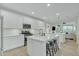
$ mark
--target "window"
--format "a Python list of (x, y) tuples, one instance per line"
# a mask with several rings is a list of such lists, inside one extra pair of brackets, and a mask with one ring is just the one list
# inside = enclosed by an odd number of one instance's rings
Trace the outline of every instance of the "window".
[(68, 26), (63, 26), (63, 32), (74, 32), (76, 30), (75, 27), (76, 26), (70, 26), (66, 25)]

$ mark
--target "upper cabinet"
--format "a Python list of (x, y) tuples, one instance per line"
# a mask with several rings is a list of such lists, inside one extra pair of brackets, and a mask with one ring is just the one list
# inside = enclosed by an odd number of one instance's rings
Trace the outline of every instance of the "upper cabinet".
[(17, 14), (15, 14), (11, 12), (6, 11), (2, 11), (3, 20), (4, 26), (4, 28), (22, 28), (23, 17)]
[(45, 23), (42, 21), (34, 19), (30, 17), (25, 17), (11, 12), (7, 11), (4, 11), (3, 9), (2, 13), (3, 19), (4, 23), (3, 21), (4, 25), (4, 28), (11, 28), (22, 29), (23, 27), (23, 23), (26, 24), (30, 24), (32, 29), (38, 29), (45, 28)]
[(24, 17), (24, 22), (22, 23), (26, 24), (30, 24), (32, 29), (35, 29), (37, 24), (36, 23), (35, 19), (30, 18), (28, 17)]
[(39, 20), (34, 19), (26, 17), (24, 19), (24, 23), (29, 24), (31, 24), (32, 29), (38, 29), (43, 27), (43, 29), (45, 25), (44, 22), (43, 22)]
[(42, 21), (38, 20), (37, 22), (39, 27), (41, 27), (45, 26), (45, 23)]

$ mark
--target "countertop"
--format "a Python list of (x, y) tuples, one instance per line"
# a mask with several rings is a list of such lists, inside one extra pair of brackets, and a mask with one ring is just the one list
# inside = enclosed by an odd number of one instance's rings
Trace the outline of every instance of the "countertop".
[(50, 35), (42, 36), (35, 35), (33, 36), (26, 36), (28, 40), (29, 39), (30, 39), (42, 41), (48, 41), (53, 39), (58, 38), (59, 35), (57, 34), (48, 34)]

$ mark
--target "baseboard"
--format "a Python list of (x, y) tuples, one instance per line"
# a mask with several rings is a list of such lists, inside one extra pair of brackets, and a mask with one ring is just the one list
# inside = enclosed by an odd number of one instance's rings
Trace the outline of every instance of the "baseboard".
[(24, 45), (17, 47), (10, 49), (2, 51), (5, 52), (13, 50), (19, 48), (24, 47)]

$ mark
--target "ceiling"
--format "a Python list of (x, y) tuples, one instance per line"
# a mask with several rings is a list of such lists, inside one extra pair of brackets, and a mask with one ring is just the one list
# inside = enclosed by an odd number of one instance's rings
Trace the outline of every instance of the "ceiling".
[[(76, 16), (78, 16), (79, 12), (79, 3), (50, 3), (49, 5), (51, 6), (47, 6), (48, 4), (49, 3), (3, 3), (5, 4), (1, 4), (4, 6), (11, 9), (21, 12), (25, 14), (29, 14), (29, 15), (37, 17), (43, 19), (45, 21), (49, 22), (53, 24), (64, 22), (71, 22), (72, 20), (72, 23), (75, 19), (76, 21)], [(58, 16), (55, 14), (60, 14)]]

